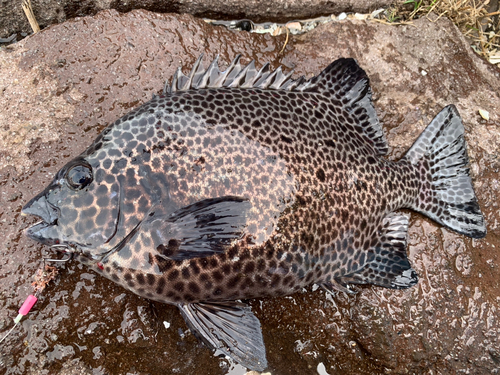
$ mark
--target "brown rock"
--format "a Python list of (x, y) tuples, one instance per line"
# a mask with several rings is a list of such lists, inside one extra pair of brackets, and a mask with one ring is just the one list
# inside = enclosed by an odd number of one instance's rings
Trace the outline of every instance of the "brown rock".
[[(334, 1), (324, 0), (282, 0), (278, 2), (273, 0), (249, 0), (245, 1), (237, 0), (178, 0), (162, 1), (154, 0), (138, 1), (134, 0), (126, 1), (94, 0), (79, 1), (73, 0), (31, 0), (32, 5), (36, 19), (42, 28), (74, 18), (90, 15), (94, 15), (101, 10), (112, 9), (125, 13), (135, 9), (143, 9), (160, 13), (186, 13), (199, 17), (232, 20), (249, 18), (255, 22), (284, 22), (294, 19), (302, 19), (344, 12), (353, 12), (366, 13), (382, 7), (387, 7), (394, 2), (390, 0), (338, 0)], [(31, 29), (21, 7), (22, 2), (18, 0), (3, 0), (0, 9), (0, 38), (8, 38), (12, 33), (22, 32), (31, 34)]]
[[(262, 323), (271, 374), (313, 374), (321, 362), (329, 374), (353, 374), (460, 373), (491, 374), (500, 368), (500, 292), (499, 191), (500, 72), (478, 58), (449, 21), (442, 19), (434, 23), (422, 18), (411, 26), (390, 26), (360, 21), (333, 22), (300, 37), (290, 37), (283, 56), (278, 55), (286, 38), (229, 31), (186, 16), (161, 15), (140, 11), (123, 14), (108, 10), (96, 16), (67, 22), (50, 28), (0, 52), (0, 190), (0, 238), (0, 330), (5, 333), (24, 298), (31, 292), (31, 279), (47, 250), (24, 237), (21, 232), (36, 219), (21, 217), (20, 208), (41, 189), (66, 162), (83, 151), (104, 126), (157, 93), (179, 64), (189, 68), (201, 51), (205, 53), (205, 64), (218, 53), (226, 63), (240, 51), (248, 59), (296, 68), (296, 74), (314, 75), (337, 57), (355, 57), (371, 78), (376, 107), (391, 147), (390, 158), (399, 158), (444, 105), (455, 103), (464, 119), (475, 188), (488, 224), (488, 236), (483, 240), (472, 240), (451, 232), (412, 212), (408, 250), (410, 261), (420, 276), (419, 285), (404, 292), (364, 286), (356, 296), (327, 296), (320, 290), (276, 299), (251, 302)], [(191, 335), (175, 307), (145, 301), (73, 262), (62, 267), (58, 281), (48, 286), (32, 313), (6, 340), (0, 350), (0, 367), (13, 374), (42, 374), (74, 369), (75, 373), (156, 373), (225, 374), (229, 365), (215, 357)], [(479, 115), (479, 108), (491, 113), (488, 122)]]

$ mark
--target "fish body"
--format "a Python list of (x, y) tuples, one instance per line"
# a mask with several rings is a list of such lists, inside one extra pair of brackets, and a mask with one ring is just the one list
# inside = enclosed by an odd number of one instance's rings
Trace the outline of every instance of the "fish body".
[(420, 211), (451, 230), (476, 238), (484, 237), (487, 229), (470, 181), (463, 125), (455, 106), (448, 106), (437, 116), (403, 158), (395, 163), (383, 157), (388, 147), (372, 103), (368, 77), (353, 59), (338, 59), (312, 80), (293, 80), (278, 71), (256, 70), (252, 63), (243, 67), (237, 58), (226, 71), (220, 72), (215, 61), (204, 71), (199, 58), (189, 77), (178, 71), (165, 92), (108, 126), (88, 149), (61, 169), (48, 187), (25, 206), (22, 212), (39, 216), (43, 220), (27, 230), (28, 237), (75, 254), (78, 259), (106, 277), (145, 298), (177, 305), (190, 328), (209, 346), (217, 348), (251, 369), (262, 370), (266, 367), (265, 351), (259, 322), (247, 305), (235, 300), (287, 295), (315, 282), (326, 289), (350, 291), (349, 284), (372, 284), (390, 288), (408, 288), (419, 280), (406, 257), (407, 216), (397, 212), (401, 207)]

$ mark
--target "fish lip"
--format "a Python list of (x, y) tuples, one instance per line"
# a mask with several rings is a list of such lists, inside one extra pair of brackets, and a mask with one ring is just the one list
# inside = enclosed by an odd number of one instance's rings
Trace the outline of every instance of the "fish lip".
[[(41, 232), (55, 225), (45, 222), (42, 218), (42, 220), (34, 224), (26, 229), (25, 232), (26, 236), (36, 241), (49, 246), (56, 245), (58, 244), (56, 240), (44, 237)], [(37, 216), (39, 215), (34, 215)]]
[[(36, 197), (31, 200), (22, 208), (21, 213), (24, 215), (32, 215), (40, 219), (48, 225), (57, 225), (58, 218), (60, 217), (60, 209), (47, 200), (46, 195), (42, 194)], [(39, 222), (34, 225), (40, 224)]]
[(45, 224), (46, 227), (57, 225), (57, 219), (55, 220), (51, 223), (46, 220), (45, 219), (42, 215), (30, 213), (28, 214), (23, 211), (22, 212), (23, 216), (27, 216), (29, 215), (33, 216), (38, 219), (40, 220), (35, 223), (36, 224), (31, 225), (28, 229), (30, 229), (36, 226), (43, 224)]

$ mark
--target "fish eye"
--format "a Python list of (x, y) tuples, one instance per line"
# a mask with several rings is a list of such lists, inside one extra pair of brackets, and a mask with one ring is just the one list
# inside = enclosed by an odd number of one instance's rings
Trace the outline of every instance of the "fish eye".
[(68, 183), (73, 189), (78, 190), (82, 189), (87, 186), (93, 181), (93, 177), (92, 170), (88, 165), (77, 164), (72, 167), (67, 171), (66, 175), (66, 179)]

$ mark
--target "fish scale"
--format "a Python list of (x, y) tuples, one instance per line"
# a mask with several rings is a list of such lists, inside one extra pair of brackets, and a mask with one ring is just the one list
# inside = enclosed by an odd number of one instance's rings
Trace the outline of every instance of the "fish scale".
[[(264, 280), (269, 279), (270, 287), (265, 289), (268, 296), (288, 294), (308, 284), (313, 276), (312, 267), (306, 262), (307, 266), (301, 267), (295, 264), (295, 275), (291, 274), (284, 285), (280, 285), (280, 273), (288, 274), (288, 268), (294, 266), (293, 262), (286, 262), (286, 255), (290, 254), (291, 261), (295, 252), (285, 251), (293, 241), (303, 248), (308, 248), (307, 254), (311, 254), (318, 259), (322, 258), (319, 253), (326, 253), (326, 248), (334, 246), (336, 241), (343, 237), (340, 233), (327, 241), (325, 236), (312, 228), (305, 228), (305, 232), (301, 233), (300, 223), (302, 218), (308, 223), (314, 223), (318, 221), (314, 218), (307, 218), (307, 210), (296, 209), (291, 218), (282, 214), (285, 205), (274, 212), (268, 212), (272, 209), (271, 202), (277, 200), (270, 197), (288, 197), (289, 205), (293, 205), (296, 191), (296, 181), (292, 178), (288, 178), (280, 185), (275, 178), (289, 169), (292, 155), (299, 155), (304, 154), (310, 158), (311, 150), (305, 149), (302, 153), (296, 148), (288, 148), (288, 153), (284, 153), (284, 143), (265, 136), (272, 126), (280, 134), (280, 124), (276, 123), (268, 125), (269, 129), (265, 129), (264, 133), (259, 132), (255, 134), (255, 122), (264, 120), (254, 119), (251, 126), (244, 125), (230, 126), (234, 134), (224, 134), (228, 131), (222, 126), (217, 126), (213, 129), (206, 132), (206, 127), (200, 119), (203, 118), (208, 124), (212, 121), (219, 123), (221, 119), (203, 108), (210, 108), (223, 105), (223, 99), (233, 103), (237, 107), (242, 106), (244, 101), (255, 101), (262, 97), (264, 101), (260, 107), (261, 112), (266, 113), (273, 118), (282, 118), (283, 107), (268, 98), (275, 98), (279, 101), (280, 95), (267, 95), (263, 92), (245, 89), (234, 89), (223, 92), (214, 90), (206, 92), (200, 91), (198, 100), (195, 94), (188, 92), (184, 93), (180, 99), (168, 97), (159, 97), (150, 102), (150, 108), (153, 108), (156, 116), (166, 121), (160, 121), (156, 132), (167, 132), (172, 122), (182, 124), (174, 127), (170, 132), (174, 132), (179, 146), (186, 145), (189, 151), (180, 148), (179, 153), (183, 154), (182, 158), (171, 157), (172, 148), (158, 152), (159, 159), (164, 151), (168, 155), (162, 161), (152, 163), (161, 166), (165, 162), (170, 163), (170, 172), (179, 171), (176, 177), (186, 182), (186, 186), (180, 186), (173, 180), (161, 184), (169, 187), (182, 197), (169, 196), (172, 201), (181, 201), (180, 207), (186, 206), (188, 202), (201, 200), (213, 196), (217, 197), (230, 195), (235, 196), (245, 196), (256, 197), (251, 202), (251, 206), (257, 209), (254, 223), (247, 217), (246, 222), (248, 226), (247, 235), (254, 236), (251, 247), (260, 245), (268, 240), (274, 250), (279, 246), (282, 250), (285, 262), (281, 267), (276, 267), (276, 256), (272, 257), (272, 261), (257, 274), (252, 259), (247, 266), (240, 259), (247, 259), (247, 245), (237, 249), (231, 259), (226, 259), (226, 254), (218, 254), (213, 256), (217, 265), (228, 263), (232, 269), (224, 276), (230, 278), (230, 281), (225, 289), (224, 278), (207, 288), (208, 283), (199, 279), (214, 278), (214, 274), (199, 272), (198, 280), (190, 281), (191, 277), (179, 277), (177, 268), (179, 267), (185, 270), (202, 268), (200, 264), (194, 265), (188, 259), (165, 275), (166, 271), (160, 272), (158, 262), (154, 260), (150, 264), (149, 259), (153, 260), (160, 255), (164, 255), (171, 258), (172, 254), (165, 254), (166, 250), (155, 253), (148, 251), (154, 243), (160, 243), (163, 241), (152, 241), (149, 235), (150, 230), (141, 231), (135, 240), (130, 239), (128, 246), (124, 249), (115, 252), (102, 263), (106, 272), (116, 281), (144, 296), (163, 302), (196, 302), (200, 300), (222, 300), (254, 297), (262, 294), (261, 288), (267, 286)], [(322, 184), (314, 173), (312, 175), (306, 171), (295, 171), (290, 174), (296, 176), (302, 184), (301, 194), (304, 206), (310, 204), (314, 201), (312, 197)], [(371, 203), (358, 195), (346, 194), (345, 198), (360, 198), (350, 205), (343, 199), (337, 206), (343, 220), (348, 219), (349, 212), (353, 212)], [(166, 277), (170, 283), (165, 283), (166, 287), (159, 288), (160, 293), (147, 292), (145, 288), (136, 284), (144, 285), (144, 279), (140, 277), (143, 273), (147, 274), (158, 275), (157, 280)], [(365, 175), (364, 169), (357, 171), (352, 159), (345, 162), (341, 168), (349, 170), (352, 175), (357, 175), (356, 181), (371, 181), (370, 177)], [(281, 235), (277, 244), (268, 238), (272, 232), (273, 222), (271, 218), (280, 218), (287, 221), (287, 225), (277, 222), (277, 227), (289, 229), (286, 233), (282, 230), (276, 233)], [(186, 170), (193, 169), (194, 162), (203, 156), (206, 172), (201, 179), (195, 177), (203, 170), (193, 170), (191, 178)], [(283, 156), (284, 162), (277, 165), (270, 165), (262, 164), (270, 159), (275, 164), (280, 155), (266, 155), (266, 150), (276, 149)], [(226, 171), (210, 167), (215, 165), (234, 166), (234, 177), (226, 175)], [(328, 170), (332, 168), (326, 164), (322, 153), (318, 150), (316, 154), (316, 165), (320, 166), (324, 164), (324, 169)], [(346, 256), (343, 260), (337, 259), (337, 263), (330, 267), (339, 271), (345, 268), (349, 257)], [(168, 115), (178, 109), (191, 114), (183, 121), (179, 114), (177, 118)], [(246, 166), (242, 166), (238, 172), (238, 166), (231, 162), (232, 159), (243, 158), (247, 159)], [(146, 148), (158, 143), (156, 134), (150, 134), (147, 139)], [(261, 179), (272, 175), (274, 182), (262, 189)], [(159, 173), (157, 177), (150, 178), (150, 180), (162, 180), (164, 170), (150, 170), (153, 176)], [(310, 130), (314, 135), (320, 133), (321, 125), (309, 124)], [(122, 138), (129, 138), (118, 123), (113, 132), (122, 134)], [(268, 225), (268, 233), (257, 233), (256, 229), (264, 225)], [(311, 235), (319, 238), (319, 243), (308, 244), (308, 239)], [(256, 279), (262, 280), (256, 291), (250, 291), (250, 286), (255, 284)], [(248, 140), (249, 136), (257, 141), (254, 153)], [(148, 107), (143, 111), (144, 123), (152, 123), (148, 119)], [(400, 194), (394, 196), (415, 196), (415, 191), (409, 194), (401, 189)], [(319, 205), (314, 208), (313, 212), (325, 212), (325, 207)], [(353, 178), (345, 183), (343, 190), (349, 191)], [(244, 273), (246, 278), (240, 277), (241, 269), (253, 269), (253, 271)], [(331, 277), (341, 277), (342, 273), (336, 273), (328, 276), (326, 281), (331, 281)], [(357, 182), (365, 192), (370, 187), (365, 183)], [(291, 96), (295, 97), (294, 93), (282, 92), (280, 96)], [(184, 196), (193, 194), (194, 191), (200, 194), (191, 199)], [(178, 108), (175, 103), (183, 100), (183, 107)], [(136, 160), (141, 166), (150, 160)], [(135, 115), (134, 119), (140, 123), (143, 117)], [(257, 198), (268, 197), (270, 198), (260, 203)], [(318, 269), (315, 276), (315, 281), (320, 282)], [(320, 137), (316, 136), (315, 142), (322, 143)], [(147, 132), (151, 129), (145, 126), (142, 132)], [(297, 138), (297, 134), (290, 134), (293, 140)], [(228, 184), (219, 182), (221, 176)], [(243, 287), (235, 290), (240, 281)], [(237, 147), (245, 139), (245, 146)], [(354, 242), (353, 247), (359, 247), (360, 243)], [(125, 150), (131, 149), (129, 145), (125, 144)], [(203, 190), (199, 186), (201, 182), (205, 185)], [(137, 149), (143, 148), (143, 144), (138, 144)], [(312, 97), (312, 101), (318, 101), (321, 99)], [(194, 283), (205, 287), (193, 287)], [(244, 187), (239, 183), (247, 180)], [(136, 185), (135, 180), (127, 185)], [(104, 159), (101, 155), (97, 155), (99, 160)], [(369, 149), (368, 153), (373, 155), (373, 150)], [(341, 139), (341, 134), (337, 134), (336, 138)], [(113, 263), (120, 266), (118, 271)], [(150, 285), (154, 288), (158, 281)], [(129, 250), (129, 247), (135, 248), (133, 252)], [(141, 193), (150, 194), (149, 190)], [(340, 156), (332, 159), (343, 159)], [(134, 275), (140, 276), (138, 281)], [(299, 233), (298, 237), (292, 233)], [(341, 245), (338, 252), (342, 252)], [(349, 265), (348, 270), (354, 267)], [(167, 290), (169, 285), (172, 290)], [(141, 128), (139, 128), (139, 134), (141, 134)], [(342, 195), (337, 193), (338, 198)], [(329, 204), (335, 205), (334, 201)], [(297, 223), (292, 226), (291, 222)], [(135, 155), (142, 153), (138, 151)], [(207, 146), (211, 151), (207, 151)], [(330, 147), (327, 151), (332, 151)], [(134, 217), (138, 216), (134, 212)], [(344, 260), (345, 264), (340, 264)], [(275, 269), (279, 271), (269, 271)], [(384, 180), (388, 180), (387, 176)], [(284, 241), (285, 237), (288, 241)]]
[(267, 64), (257, 72), (253, 62), (243, 67), (238, 57), (221, 73), (215, 59), (205, 71), (199, 57), (188, 77), (179, 69), (161, 94), (108, 126), (88, 149), (61, 169), (49, 186), (23, 208), (23, 212), (38, 216), (43, 220), (27, 230), (29, 237), (48, 245), (74, 253), (77, 259), (117, 283), (143, 297), (178, 306), (189, 327), (202, 341), (253, 370), (265, 370), (267, 363), (259, 321), (246, 304), (235, 300), (288, 295), (316, 282), (328, 291), (340, 290), (351, 293), (350, 284), (371, 284), (391, 288), (408, 288), (419, 281), (406, 256), (408, 217), (396, 211), (404, 207), (419, 211), (452, 230), (476, 238), (485, 237), (486, 227), (470, 180), (463, 124), (454, 105), (443, 108), (403, 158), (396, 162), (384, 159), (388, 146), (372, 103), (368, 77), (353, 59), (339, 59), (311, 80), (289, 78), (279, 69), (271, 72)]

